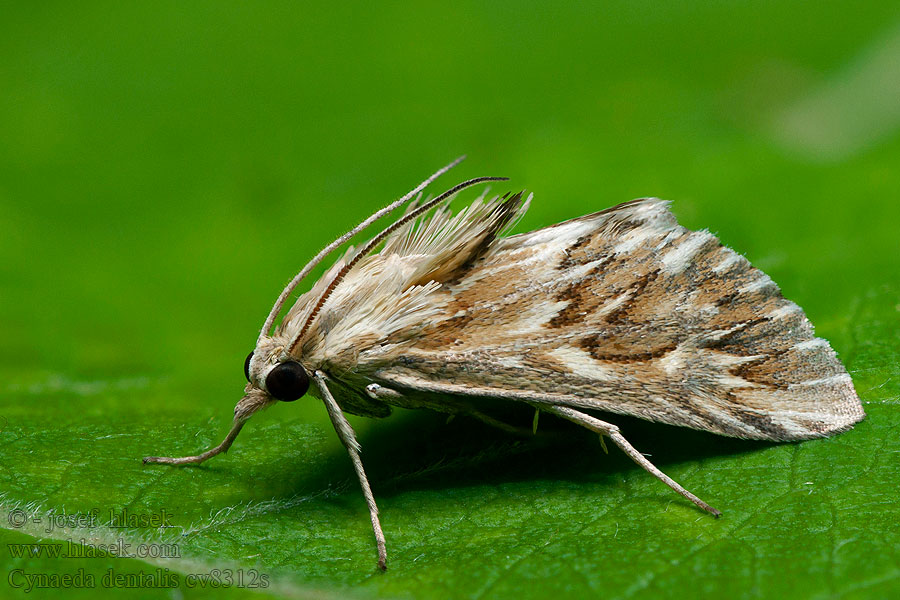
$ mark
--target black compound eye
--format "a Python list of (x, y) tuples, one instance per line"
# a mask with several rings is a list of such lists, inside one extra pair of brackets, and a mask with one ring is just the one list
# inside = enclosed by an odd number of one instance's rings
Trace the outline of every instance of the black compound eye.
[(303, 396), (309, 388), (309, 377), (305, 370), (297, 361), (287, 361), (279, 364), (270, 371), (266, 378), (265, 383), (268, 393), (273, 397), (282, 401), (294, 401)]
[(254, 352), (251, 352), (246, 358), (244, 365), (244, 373), (246, 378), (249, 383), (250, 381), (250, 372), (249, 372), (251, 360), (253, 356)]

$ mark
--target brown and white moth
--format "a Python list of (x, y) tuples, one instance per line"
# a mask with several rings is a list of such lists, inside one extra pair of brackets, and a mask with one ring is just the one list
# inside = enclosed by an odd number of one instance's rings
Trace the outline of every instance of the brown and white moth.
[[(283, 290), (263, 325), (256, 346), (245, 362), (246, 394), (236, 405), (233, 426), (222, 443), (200, 455), (178, 458), (146, 457), (144, 463), (196, 464), (228, 449), (251, 414), (278, 401), (295, 401), (308, 391), (323, 401), (339, 437), (348, 450), (368, 505), (377, 545), (379, 567), (386, 568), (385, 541), (372, 493), (359, 456), (360, 446), (343, 412), (370, 417), (388, 417), (392, 406), (467, 415), (504, 427), (483, 408), (488, 399), (507, 399), (570, 420), (611, 439), (638, 464), (705, 511), (721, 514), (660, 471), (624, 438), (617, 427), (585, 412), (599, 410), (746, 439), (789, 441), (823, 437), (846, 431), (865, 416), (850, 377), (827, 341), (816, 336), (801, 307), (783, 298), (774, 281), (707, 231), (691, 231), (679, 225), (664, 200), (640, 199), (529, 233), (502, 237), (529, 206), (522, 193), (485, 200), (483, 196), (453, 216), (446, 203), (457, 191), (495, 177), (471, 179), (428, 201), (414, 200), (428, 184), (459, 162), (459, 158), (322, 250)], [(404, 216), (357, 249), (351, 248), (290, 309), (274, 330), (275, 320), (298, 283), (331, 252), (391, 210), (411, 202)]]

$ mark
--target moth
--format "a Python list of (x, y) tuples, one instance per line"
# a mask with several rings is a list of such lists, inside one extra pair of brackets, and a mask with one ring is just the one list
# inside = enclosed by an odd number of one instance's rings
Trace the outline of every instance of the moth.
[[(359, 455), (360, 447), (344, 412), (379, 419), (391, 414), (392, 407), (421, 408), (474, 417), (497, 427), (509, 427), (485, 408), (493, 400), (521, 403), (573, 422), (609, 438), (635, 462), (702, 509), (718, 517), (721, 513), (660, 471), (625, 439), (617, 426), (590, 413), (614, 413), (746, 439), (792, 441), (824, 437), (846, 431), (865, 416), (850, 377), (827, 341), (816, 336), (801, 307), (783, 297), (775, 282), (707, 231), (691, 231), (679, 225), (664, 200), (643, 198), (528, 233), (506, 236), (532, 200), (521, 192), (486, 200), (484, 195), (453, 215), (447, 203), (458, 192), (473, 185), (506, 178), (483, 177), (465, 181), (430, 200), (421, 201), (422, 190), (460, 161), (461, 157), (324, 248), (283, 288), (243, 366), (248, 383), (236, 407), (232, 427), (221, 444), (195, 457), (144, 457), (144, 463), (197, 464), (228, 449), (250, 416), (274, 403), (295, 401), (309, 392), (322, 401), (356, 471), (371, 517), (381, 570), (386, 568), (386, 547), (375, 501)], [(276, 321), (298, 284), (327, 256), (386, 214), (407, 203), (406, 213), (359, 248), (351, 248)]]

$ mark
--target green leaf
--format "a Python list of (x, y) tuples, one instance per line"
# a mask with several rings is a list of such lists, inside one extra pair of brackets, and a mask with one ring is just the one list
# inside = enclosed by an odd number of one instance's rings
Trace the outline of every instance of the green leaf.
[[(601, 11), (575, 6), (442, 5), (411, 12), (405, 8), (291, 9), (293, 5), (218, 4), (146, 8), (142, 5), (20, 5), (5, 12), (0, 34), (0, 212), (0, 553), (5, 595), (39, 597), (137, 597), (494, 598), (882, 598), (900, 595), (900, 440), (900, 243), (900, 137), (883, 82), (895, 80), (896, 66), (882, 58), (897, 38), (893, 3), (839, 4), (812, 14), (801, 2), (759, 6), (610, 5)], [(368, 515), (353, 470), (321, 406), (306, 398), (253, 417), (228, 455), (185, 469), (141, 464), (142, 456), (194, 454), (221, 441), (244, 384), (241, 365), (280, 286), (322, 245), (464, 150), (471, 156), (442, 186), (471, 175), (511, 175), (496, 191), (526, 187), (536, 196), (519, 230), (537, 228), (647, 194), (670, 199), (683, 225), (709, 229), (772, 276), (832, 344), (850, 371), (869, 417), (844, 435), (796, 444), (756, 443), (609, 416), (661, 469), (724, 513), (718, 521), (697, 510), (611, 446), (606, 455), (595, 435), (544, 415), (533, 438), (516, 438), (466, 419), (404, 410), (380, 422), (353, 417), (388, 541), (389, 571), (379, 573)], [(48, 552), (88, 552), (82, 542), (127, 550), (128, 556), (51, 557)], [(532, 414), (512, 415), (528, 429)]]

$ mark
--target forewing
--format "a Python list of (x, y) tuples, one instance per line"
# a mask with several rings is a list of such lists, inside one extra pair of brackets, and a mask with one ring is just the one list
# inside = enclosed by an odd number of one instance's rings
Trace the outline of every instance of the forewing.
[(847, 429), (865, 416), (850, 378), (826, 340), (815, 337), (813, 328), (799, 306), (785, 299), (770, 278), (706, 231), (691, 231), (679, 226), (664, 201), (644, 198), (538, 231), (497, 240), (486, 254), (442, 288), (450, 296), (441, 317), (432, 321), (405, 347), (402, 358), (379, 366), (368, 376), (398, 390), (503, 397), (592, 408), (744, 438), (791, 440), (825, 436)]

